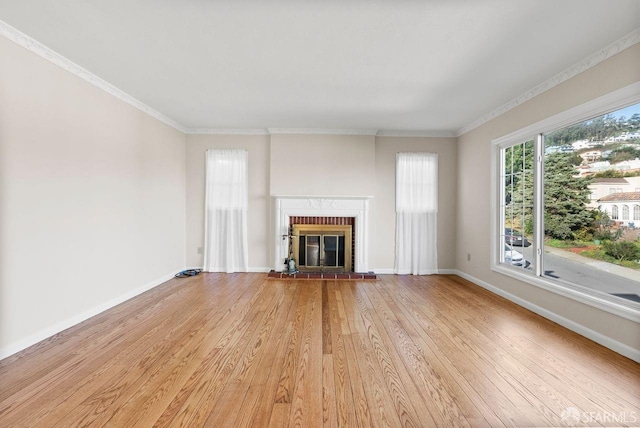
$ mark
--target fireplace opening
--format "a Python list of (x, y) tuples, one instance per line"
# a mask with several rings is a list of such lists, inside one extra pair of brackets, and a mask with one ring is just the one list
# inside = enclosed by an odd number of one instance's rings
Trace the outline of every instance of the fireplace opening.
[(297, 258), (298, 268), (302, 271), (328, 271), (351, 272), (351, 248), (352, 242), (350, 225), (346, 226), (327, 225), (323, 226), (317, 225), (294, 225), (293, 229), (294, 243), (293, 253)]
[(299, 271), (314, 272), (353, 272), (354, 247), (354, 227), (355, 219), (351, 217), (291, 217), (292, 253)]

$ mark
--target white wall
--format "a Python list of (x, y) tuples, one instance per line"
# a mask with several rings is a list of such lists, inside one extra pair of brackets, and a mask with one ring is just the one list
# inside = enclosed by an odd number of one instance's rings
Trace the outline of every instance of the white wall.
[(374, 192), (375, 168), (375, 136), (329, 135), (271, 135), (271, 155), (270, 162), (271, 196), (293, 195), (316, 196), (372, 196)]
[[(457, 170), (458, 178), (457, 196), (456, 265), (458, 270), (474, 279), (497, 287), (499, 291), (507, 293), (561, 317), (581, 328), (594, 332), (594, 337), (600, 335), (606, 340), (612, 340), (640, 354), (640, 327), (637, 323), (491, 271), (489, 246), (490, 238), (490, 157), (492, 140), (633, 83), (640, 81), (640, 44), (636, 44), (592, 68), (545, 92), (499, 117), (459, 137)], [(467, 261), (467, 253), (471, 254), (471, 260)]]
[(19, 350), (168, 278), (185, 265), (185, 136), (180, 133), (4, 38), (0, 38), (0, 225), (0, 357)]
[(249, 156), (249, 183), (248, 224), (249, 266), (251, 270), (260, 271), (267, 270), (271, 264), (269, 256), (271, 247), (270, 234), (271, 227), (269, 206), (269, 136), (265, 135), (188, 135), (186, 150), (187, 180), (186, 188), (187, 212), (186, 235), (187, 265), (191, 267), (203, 267), (203, 255), (198, 253), (198, 248), (204, 246), (205, 160), (205, 151), (210, 148), (236, 148), (247, 149)]

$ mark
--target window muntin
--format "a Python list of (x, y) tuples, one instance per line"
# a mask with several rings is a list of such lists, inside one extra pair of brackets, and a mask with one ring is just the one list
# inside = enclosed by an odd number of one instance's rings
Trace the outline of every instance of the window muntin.
[(533, 182), (534, 140), (531, 139), (504, 149), (501, 158), (502, 170), (501, 181), (503, 183), (500, 209), (502, 218), (500, 233), (500, 239), (505, 245), (501, 246), (500, 262), (518, 269), (527, 269), (531, 267), (531, 259), (522, 263), (523, 257), (518, 250), (518, 246), (531, 246), (531, 241), (525, 237), (533, 232)]

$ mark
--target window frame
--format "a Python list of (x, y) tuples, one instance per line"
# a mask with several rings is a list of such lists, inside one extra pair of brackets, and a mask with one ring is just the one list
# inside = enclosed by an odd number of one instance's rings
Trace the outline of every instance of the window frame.
[[(543, 257), (541, 244), (544, 239), (544, 229), (542, 223), (544, 216), (544, 204), (537, 201), (544, 201), (543, 186), (543, 161), (544, 156), (543, 135), (638, 103), (640, 99), (640, 81), (542, 120), (493, 140), (491, 144), (491, 187), (490, 260), (491, 270), (535, 286), (589, 305), (636, 322), (640, 322), (640, 310), (637, 304), (608, 299), (606, 294), (577, 284), (542, 276), (543, 265), (539, 262)], [(500, 262), (503, 243), (500, 232), (504, 226), (500, 206), (501, 202), (500, 197), (502, 191), (501, 174), (501, 157), (504, 149), (533, 139), (535, 140), (534, 162), (534, 241), (533, 255), (537, 259), (533, 261), (535, 272), (524, 271)]]
[(612, 205), (611, 208), (611, 212), (610, 214), (611, 220), (620, 220), (619, 208), (618, 205)]

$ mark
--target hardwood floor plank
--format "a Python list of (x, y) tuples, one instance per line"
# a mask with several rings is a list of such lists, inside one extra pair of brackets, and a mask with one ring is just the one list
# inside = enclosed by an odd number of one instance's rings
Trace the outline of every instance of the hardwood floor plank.
[(289, 426), (312, 426), (322, 420), (322, 293), (321, 282), (314, 282), (304, 286), (309, 287), (310, 297), (306, 307), (306, 311), (302, 339), (296, 367), (295, 382), (292, 396), (289, 420)]
[(535, 426), (563, 426), (562, 413), (571, 407), (594, 417), (580, 423), (584, 426), (635, 426), (640, 415), (640, 365), (453, 275), (415, 276), (381, 275), (377, 281), (302, 280), (296, 281), (269, 279), (263, 274), (202, 274), (193, 278), (172, 280), (0, 362), (0, 427), (102, 426), (113, 427), (183, 426), (276, 427), (298, 426), (359, 427), (395, 426), (414, 427), (460, 426), (471, 427)]
[(330, 307), (328, 303), (328, 288), (327, 281), (323, 281), (322, 284), (322, 340), (323, 354), (332, 354), (332, 339), (330, 323)]
[[(264, 425), (265, 421), (269, 421), (276, 399), (281, 372), (283, 368), (288, 345), (293, 331), (297, 314), (298, 304), (303, 287), (300, 287), (298, 283), (285, 281), (292, 296), (292, 300), (287, 313), (282, 318), (282, 326), (276, 326), (272, 332), (273, 340), (269, 342), (275, 345), (270, 346), (264, 358), (265, 366), (252, 378), (250, 390), (245, 399), (245, 403), (255, 403), (249, 407), (243, 403), (243, 410), (238, 417), (236, 425), (251, 427)], [(253, 394), (258, 394), (255, 398)]]
[(375, 289), (369, 285), (362, 284), (355, 287), (355, 294), (366, 330), (372, 351), (378, 363), (378, 370), (382, 374), (395, 409), (396, 415), (402, 426), (433, 426), (435, 423), (426, 406), (419, 400), (415, 400), (415, 409), (410, 397), (420, 397), (408, 372), (404, 367), (398, 354), (394, 351), (394, 347), (382, 324), (378, 322), (375, 312), (368, 295), (368, 291)]
[[(494, 426), (506, 425), (513, 426), (532, 426), (533, 422), (524, 417), (517, 418), (517, 406), (526, 404), (523, 398), (508, 386), (503, 390), (493, 380), (494, 374), (489, 365), (482, 364), (473, 351), (469, 352), (466, 348), (461, 350), (456, 344), (456, 340), (442, 333), (436, 322), (440, 312), (426, 304), (417, 304), (414, 296), (410, 295), (402, 283), (396, 283), (393, 293), (387, 287), (381, 286), (377, 287), (380, 294), (378, 307), (385, 318), (390, 318), (390, 314), (404, 326), (408, 333), (417, 343), (418, 348), (429, 360), (438, 365), (441, 373), (450, 372), (449, 388), (454, 394), (462, 412), (469, 419), (477, 419), (477, 412), (484, 409), (480, 414)], [(434, 290), (430, 290), (432, 299), (437, 294)], [(438, 349), (437, 358), (431, 352)], [(425, 334), (419, 334), (420, 329)]]
[[(144, 344), (151, 336), (157, 342), (157, 335), (163, 336), (167, 335), (167, 326), (170, 330), (173, 322), (176, 325), (185, 320), (185, 316), (178, 317), (176, 313), (170, 313), (163, 322), (146, 331), (142, 330), (134, 330), (130, 336), (136, 340), (112, 340), (113, 337), (124, 336), (121, 330), (106, 336), (109, 343), (94, 355), (78, 351), (40, 378), (33, 381), (31, 389), (22, 391), (30, 393), (28, 401), (32, 403), (36, 402), (46, 406), (41, 409), (33, 406), (23, 406), (22, 410), (6, 408), (3, 401), (0, 405), (0, 413), (8, 416), (7, 420), (11, 420), (11, 414), (16, 413), (15, 417), (19, 418), (26, 414), (26, 419), (34, 421), (44, 417), (54, 409), (65, 409), (74, 402), (70, 397), (75, 394), (74, 400), (78, 400), (78, 394), (81, 401), (93, 392), (92, 388), (102, 385), (105, 376), (110, 376), (110, 367), (123, 361), (131, 354), (134, 360), (140, 359), (143, 352), (149, 348)], [(83, 377), (71, 377), (67, 376), (69, 370), (85, 376)], [(146, 358), (161, 355), (160, 351), (146, 354)], [(97, 370), (88, 370), (92, 367), (97, 367)], [(139, 338), (138, 333), (145, 335)], [(66, 404), (61, 408), (60, 403)], [(147, 322), (143, 317), (142, 322)], [(81, 383), (76, 382), (81, 378)]]
[(323, 354), (322, 367), (322, 391), (323, 415), (322, 422), (324, 427), (329, 427), (333, 428), (338, 426), (336, 404), (336, 394), (334, 382), (333, 354)]
[(303, 291), (296, 309), (295, 316), (291, 325), (291, 332), (281, 371), (275, 396), (274, 402), (291, 404), (292, 400), (292, 395), (295, 383), (295, 373), (297, 369), (298, 356), (301, 346), (303, 331), (303, 327), (306, 314), (306, 309), (310, 296), (310, 288), (299, 285)]
[(229, 308), (218, 312), (208, 311), (200, 320), (200, 324), (182, 334), (176, 341), (173, 354), (164, 362), (151, 370), (152, 373), (148, 381), (138, 388), (125, 404), (115, 412), (109, 422), (110, 426), (135, 426), (139, 423), (146, 425), (153, 425), (196, 369), (216, 357), (219, 349), (212, 347), (229, 327), (238, 321), (245, 308), (237, 303), (247, 290), (237, 284), (229, 288), (234, 292), (226, 296), (220, 296), (220, 300), (216, 300), (216, 308)]
[[(209, 409), (210, 412), (204, 423), (205, 426), (221, 426), (234, 423), (240, 415), (237, 411), (239, 403), (238, 397), (242, 397), (240, 404), (243, 410), (242, 416), (250, 421), (256, 402), (263, 392), (268, 373), (267, 369), (274, 359), (276, 352), (276, 347), (267, 347), (267, 343), (278, 343), (278, 339), (281, 335), (289, 308), (295, 296), (294, 292), (290, 291), (290, 284), (282, 283), (282, 293), (273, 307), (267, 311), (260, 327), (251, 338), (239, 363), (235, 368), (227, 384), (220, 392), (217, 399), (209, 401), (202, 409), (203, 416)], [(197, 426), (201, 425), (202, 420), (192, 420), (191, 423)]]
[[(167, 408), (157, 423), (157, 426), (191, 425), (200, 426), (209, 414), (209, 405), (218, 395), (229, 380), (234, 368), (238, 363), (249, 342), (252, 335), (260, 326), (266, 316), (265, 312), (277, 299), (276, 293), (263, 293), (263, 298), (257, 300), (254, 308), (252, 304), (247, 308), (240, 324), (232, 325), (214, 347), (220, 350), (209, 364), (200, 366)], [(262, 291), (266, 290), (263, 284)]]
[[(636, 394), (640, 390), (640, 386), (629, 381), (628, 375), (618, 378), (615, 370), (607, 376), (601, 376), (600, 367), (596, 370), (590, 370), (591, 362), (587, 363), (587, 367), (575, 364), (567, 365), (552, 357), (545, 344), (533, 345), (525, 325), (523, 329), (506, 333), (484, 320), (475, 320), (471, 321), (472, 313), (485, 308), (481, 306), (480, 308), (464, 309), (468, 317), (464, 320), (460, 319), (461, 329), (481, 332), (486, 339), (519, 362), (511, 366), (513, 370), (522, 370), (523, 365), (536, 375), (520, 378), (527, 379), (534, 379), (540, 377), (541, 390), (549, 391), (552, 387), (557, 394), (561, 392), (570, 397), (574, 407), (596, 410), (609, 413), (634, 412), (640, 414), (638, 406), (640, 399)], [(595, 406), (593, 401), (588, 398), (592, 392), (599, 396), (599, 406)], [(564, 342), (561, 341), (549, 349), (554, 352), (565, 347)], [(562, 377), (569, 379), (562, 382), (557, 381)], [(573, 348), (570, 344), (568, 351), (573, 354)], [(585, 358), (579, 354), (575, 357), (580, 360)], [(567, 336), (577, 336), (575, 333), (568, 333)], [(578, 336), (577, 340), (589, 341)], [(551, 327), (558, 329), (557, 325), (552, 323)], [(540, 355), (546, 355), (546, 359), (541, 359)], [(560, 412), (566, 407), (561, 407), (556, 413)], [(523, 347), (518, 344), (528, 344)], [(550, 321), (542, 320), (545, 324)], [(627, 387), (619, 388), (626, 384)], [(453, 296), (447, 296), (448, 300)], [(580, 366), (580, 370), (575, 369)]]
[(349, 372), (342, 328), (343, 321), (340, 316), (340, 312), (341, 301), (337, 297), (340, 293), (336, 282), (332, 281), (327, 283), (328, 297), (328, 304), (330, 308), (329, 321), (332, 334), (332, 350), (334, 378), (334, 382), (337, 420), (338, 426), (346, 426), (353, 427), (357, 426), (356, 414), (353, 410), (355, 408), (352, 390), (352, 384)]

